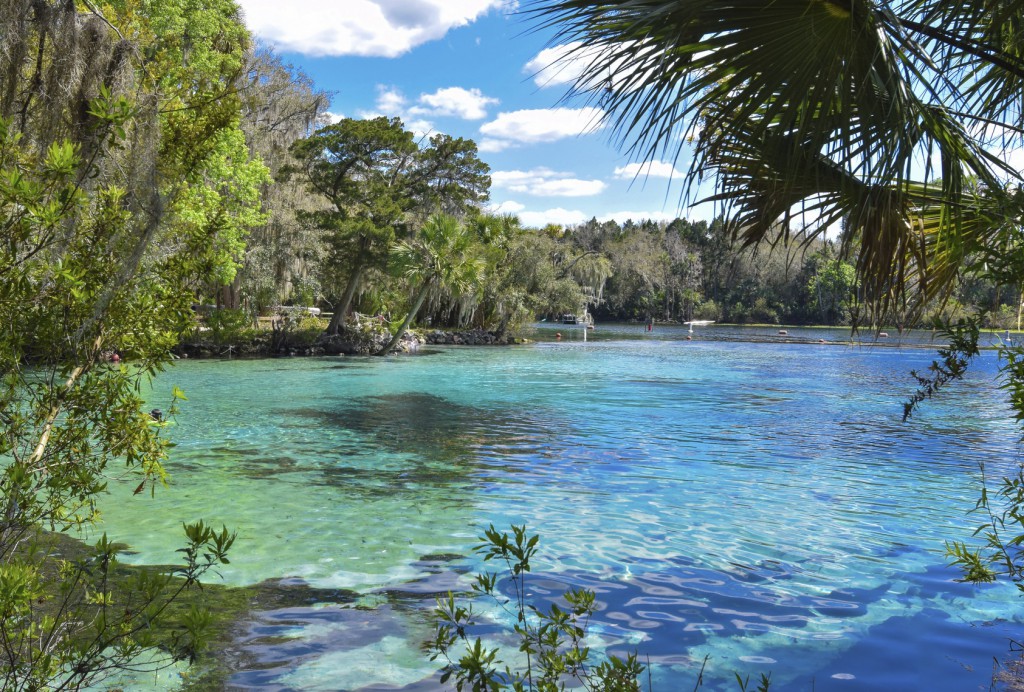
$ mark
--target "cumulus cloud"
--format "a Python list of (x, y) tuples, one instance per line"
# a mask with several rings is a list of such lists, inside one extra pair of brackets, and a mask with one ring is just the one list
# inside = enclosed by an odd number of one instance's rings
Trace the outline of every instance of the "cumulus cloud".
[(528, 62), (522, 70), (531, 75), (536, 85), (540, 87), (546, 87), (573, 84), (581, 75), (588, 62), (579, 57), (579, 49), (582, 44), (578, 42), (574, 42), (544, 49)]
[(591, 133), (601, 128), (604, 112), (599, 108), (587, 107), (578, 109), (566, 108), (537, 109), (502, 112), (493, 120), (481, 126), (479, 131), (485, 136), (480, 149), (486, 151), (498, 151), (520, 145), (544, 143)]
[(579, 210), (569, 210), (561, 208), (555, 208), (542, 211), (522, 211), (518, 215), (523, 226), (529, 228), (541, 228), (549, 224), (568, 226), (583, 223), (588, 220), (591, 216)]
[(569, 173), (564, 173), (541, 167), (528, 171), (513, 170), (509, 171), (495, 171), (491, 173), (492, 187), (507, 189), (512, 192), (537, 196), (550, 196), (573, 197), (599, 195), (607, 186), (602, 180), (585, 180), (574, 177)]
[(488, 208), (491, 214), (517, 214), (526, 209), (525, 205), (518, 202), (509, 200), (496, 204), (491, 204)]
[(631, 180), (638, 178), (658, 177), (663, 178), (672, 178), (683, 177), (683, 173), (679, 171), (669, 162), (654, 161), (642, 163), (631, 163), (623, 167), (617, 167), (614, 171), (616, 178)]
[(439, 131), (430, 116), (452, 116), (469, 119), (485, 117), (486, 113), (485, 109), (488, 104), (498, 101), (485, 96), (477, 89), (464, 89), (460, 87), (452, 87), (440, 89), (432, 94), (421, 94), (416, 103), (425, 105), (410, 105), (410, 101), (396, 86), (377, 85), (377, 98), (373, 110), (362, 110), (357, 113), (363, 118), (388, 117), (400, 117), (407, 129), (413, 132), (418, 138), (435, 134)]
[(443, 37), (448, 31), (471, 23), (490, 10), (509, 6), (508, 0), (342, 0), (302, 0), (290, 3), (273, 0), (240, 0), (248, 27), (260, 37), (275, 45), (279, 50), (317, 56), (333, 56), (350, 55), (384, 57), (397, 57), (419, 45)]
[(439, 89), (431, 94), (422, 94), (418, 100), (419, 105), (410, 109), (410, 113), (420, 115), (443, 116), (457, 117), (467, 120), (478, 120), (487, 117), (487, 106), (499, 103), (498, 99), (485, 96), (478, 88), (467, 89), (460, 87), (448, 87)]
[(381, 112), (385, 114), (397, 114), (402, 113), (406, 106), (407, 100), (398, 88), (381, 85), (377, 85), (378, 95), (376, 103), (376, 108)]
[(497, 153), (514, 147), (516, 143), (506, 140), (500, 140), (485, 137), (478, 142), (478, 151), (485, 153)]
[(633, 61), (628, 62), (620, 58), (610, 59), (603, 57), (604, 51), (600, 49), (583, 47), (582, 42), (572, 42), (544, 49), (528, 62), (523, 69), (527, 74), (531, 75), (536, 85), (541, 88), (558, 86), (575, 85), (591, 65), (599, 65), (600, 69), (592, 75), (586, 85), (587, 88), (596, 89), (610, 85), (618, 87), (632, 87), (637, 70), (636, 60), (648, 62), (656, 49), (652, 46), (646, 49), (640, 48), (640, 43), (621, 44), (616, 48), (624, 50), (636, 47)]

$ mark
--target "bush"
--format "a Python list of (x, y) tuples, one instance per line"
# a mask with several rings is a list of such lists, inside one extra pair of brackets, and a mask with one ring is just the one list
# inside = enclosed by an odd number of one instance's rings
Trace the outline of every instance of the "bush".
[(218, 345), (235, 344), (250, 340), (255, 336), (252, 318), (246, 311), (239, 309), (226, 309), (222, 308), (210, 311), (203, 319), (203, 323), (209, 330), (211, 340)]
[(504, 564), (514, 593), (511, 601), (500, 594), (497, 573), (478, 574), (471, 589), (478, 594), (490, 597), (516, 620), (514, 631), (519, 641), (518, 650), (525, 654), (526, 670), (515, 670), (499, 658), (499, 648), (487, 649), (479, 637), (471, 640), (469, 632), (477, 625), (472, 610), (459, 604), (451, 593), (444, 599), (439, 599), (435, 611), (437, 623), (436, 637), (425, 646), (432, 660), (445, 660), (441, 682), (454, 680), (457, 691), (467, 687), (475, 691), (520, 690), (564, 690), (565, 681), (576, 683), (593, 692), (640, 692), (639, 676), (645, 671), (633, 653), (624, 660), (613, 656), (593, 666), (590, 649), (582, 645), (590, 618), (596, 610), (595, 592), (585, 589), (571, 589), (562, 596), (569, 608), (564, 609), (553, 603), (546, 612), (526, 602), (526, 579), (540, 538), (536, 535), (527, 537), (525, 526), (512, 526), (512, 535), (497, 531), (492, 524), (485, 533), (475, 551), (487, 561), (496, 560)]

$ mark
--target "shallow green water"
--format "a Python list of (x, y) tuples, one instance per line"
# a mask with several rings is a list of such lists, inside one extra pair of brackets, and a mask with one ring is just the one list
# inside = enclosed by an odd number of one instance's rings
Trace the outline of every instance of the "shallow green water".
[(276, 579), (320, 589), (355, 589), (364, 595), (358, 603), (315, 603), (257, 615), (238, 633), (231, 686), (258, 689), (437, 689), (432, 667), (416, 648), (427, 631), (432, 594), (466, 583), (459, 575), (478, 566), (470, 553), (482, 526), (524, 523), (543, 537), (531, 591), (541, 602), (571, 585), (596, 589), (603, 608), (593, 627), (595, 645), (619, 653), (634, 650), (653, 664), (656, 690), (691, 689), (706, 654), (705, 689), (734, 689), (733, 674), (771, 671), (775, 690), (966, 689), (988, 684), (993, 656), (1003, 656), (1024, 612), (1014, 589), (957, 585), (941, 554), (944, 539), (969, 535), (979, 461), (1007, 470), (1019, 457), (1004, 397), (992, 384), (996, 357), (985, 353), (967, 380), (903, 425), (901, 403), (913, 385), (908, 370), (925, 367), (935, 355), (927, 350), (707, 340), (707, 333), (688, 343), (680, 329), (601, 328), (583, 344), (579, 330), (565, 331), (562, 341), (510, 348), (450, 349), (413, 357), (180, 362), (156, 382), (151, 401), (160, 406), (176, 384), (190, 396), (176, 422), (172, 488), (150, 498), (121, 487), (105, 507), (106, 531), (132, 545), (131, 562), (171, 562), (181, 522), (201, 518), (225, 523), (240, 533), (224, 580), (237, 585)]

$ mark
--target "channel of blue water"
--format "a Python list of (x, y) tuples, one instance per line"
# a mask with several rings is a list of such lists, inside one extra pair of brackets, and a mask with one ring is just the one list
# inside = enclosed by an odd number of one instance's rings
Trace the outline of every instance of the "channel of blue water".
[[(494, 348), (448, 348), (383, 359), (352, 357), (179, 362), (158, 378), (148, 396), (155, 407), (167, 403), (173, 385), (189, 396), (175, 422), (171, 488), (135, 497), (128, 480), (103, 504), (106, 532), (131, 546), (127, 561), (154, 565), (173, 561), (182, 522), (203, 518), (239, 531), (225, 582), (308, 589), (310, 603), (254, 614), (238, 628), (231, 688), (283, 690), (438, 689), (436, 669), (418, 649), (431, 630), (429, 612), (436, 594), (468, 588), (470, 574), (481, 566), (471, 550), (485, 525), (525, 524), (542, 539), (528, 588), (541, 605), (573, 585), (595, 589), (601, 609), (589, 628), (594, 651), (635, 652), (650, 666), (655, 690), (693, 689), (702, 666), (705, 690), (736, 689), (735, 677), (771, 672), (774, 690), (966, 690), (989, 686), (994, 659), (1009, 658), (1009, 639), (1022, 637), (1022, 597), (1009, 585), (978, 587), (958, 583), (942, 552), (944, 540), (968, 538), (978, 519), (967, 515), (979, 494), (979, 462), (993, 475), (1010, 472), (1020, 463), (1018, 433), (996, 380), (996, 354), (985, 351), (967, 376), (903, 424), (902, 403), (915, 386), (909, 370), (926, 368), (935, 356), (921, 334), (850, 345), (847, 331), (747, 329), (681, 328), (600, 325), (593, 333), (546, 324), (529, 345)], [(479, 603), (488, 641), (508, 645), (502, 612)], [(346, 590), (355, 600), (316, 596)]]

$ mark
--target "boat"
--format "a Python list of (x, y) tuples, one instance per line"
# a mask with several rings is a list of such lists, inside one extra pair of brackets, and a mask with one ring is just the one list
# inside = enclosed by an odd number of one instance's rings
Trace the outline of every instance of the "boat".
[(592, 328), (593, 322), (588, 312), (584, 312), (581, 316), (574, 313), (563, 313), (560, 318), (560, 323), (564, 325), (573, 325), (586, 326)]
[(693, 333), (693, 326), (706, 326), (714, 323), (714, 320), (692, 320), (682, 323), (688, 325), (689, 325), (689, 333)]

